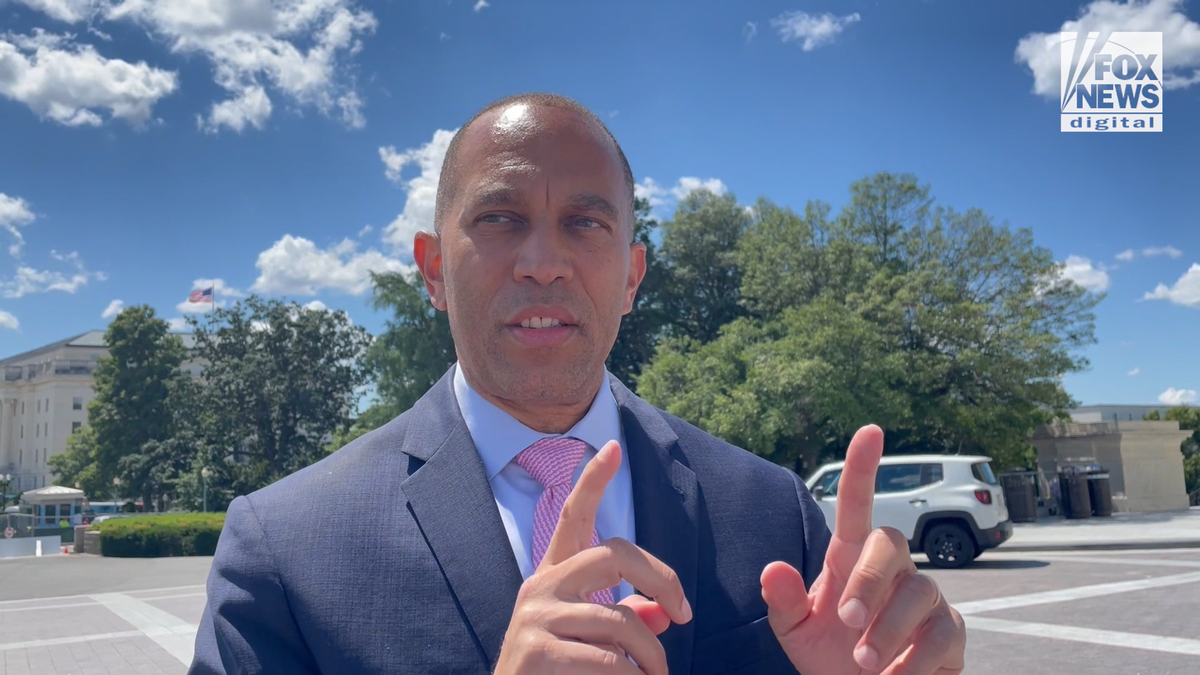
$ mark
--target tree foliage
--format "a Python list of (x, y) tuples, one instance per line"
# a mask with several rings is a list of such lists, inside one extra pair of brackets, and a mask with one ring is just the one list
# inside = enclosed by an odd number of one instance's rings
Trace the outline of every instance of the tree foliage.
[(228, 488), (241, 495), (264, 486), (319, 459), (333, 434), (347, 424), (368, 375), (362, 359), (372, 340), (363, 327), (352, 325), (344, 313), (309, 309), (299, 305), (252, 296), (227, 309), (216, 309), (202, 320), (192, 319), (196, 358), (204, 364), (201, 400), (206, 427), (200, 449), (204, 455), (193, 471), (209, 466), (219, 489)]
[(1029, 461), (1028, 433), (1066, 410), (1073, 403), (1060, 384), (1061, 376), (1087, 366), (1078, 349), (1094, 341), (1092, 309), (1101, 298), (1063, 277), (1049, 250), (1035, 246), (1030, 232), (998, 226), (980, 210), (960, 212), (936, 204), (913, 176), (882, 174), (853, 183), (848, 204), (832, 219), (827, 204), (809, 203), (802, 216), (760, 198), (751, 224), (739, 239), (734, 260), (741, 272), (740, 301), (747, 315), (725, 326), (714, 340), (667, 340), (639, 381), (639, 392), (654, 403), (765, 456), (809, 470), (842, 450), (854, 428), (873, 421), (885, 427), (890, 452), (975, 452), (992, 455), (1008, 466)]
[(623, 316), (619, 332), (606, 363), (608, 370), (622, 382), (632, 386), (644, 366), (653, 356), (658, 341), (666, 327), (668, 314), (664, 306), (666, 288), (669, 277), (661, 252), (652, 237), (659, 225), (651, 215), (651, 207), (648, 200), (640, 198), (635, 201), (634, 239), (646, 247), (646, 272), (635, 299), (631, 312)]
[[(162, 441), (171, 435), (171, 391), (180, 378), (187, 377), (179, 370), (185, 354), (181, 338), (168, 332), (168, 323), (157, 317), (152, 307), (143, 305), (126, 308), (111, 323), (105, 334), (108, 355), (100, 361), (94, 376), (95, 398), (88, 404), (88, 426), (77, 431), (68, 441), (67, 451), (48, 461), (65, 485), (78, 484), (91, 494), (106, 495), (113, 493), (113, 479), (121, 475), (123, 459), (141, 452), (144, 446)], [(157, 484), (142, 481), (135, 484), (123, 482), (119, 493), (142, 497), (149, 504), (160, 494)]]
[(688, 194), (680, 203), (672, 219), (662, 224), (661, 261), (670, 279), (661, 286), (662, 299), (671, 333), (703, 342), (716, 338), (722, 326), (745, 314), (740, 298), (743, 272), (737, 256), (738, 243), (751, 223), (751, 214), (729, 193), (718, 195), (706, 189), (699, 189)]
[(1186, 488), (1194, 503), (1200, 488), (1200, 407), (1178, 406), (1167, 410), (1165, 416), (1160, 415), (1158, 411), (1152, 411), (1143, 417), (1148, 420), (1158, 420), (1162, 419), (1178, 421), (1181, 430), (1192, 430), (1193, 434), (1181, 442), (1181, 452), (1184, 458), (1184, 468)]

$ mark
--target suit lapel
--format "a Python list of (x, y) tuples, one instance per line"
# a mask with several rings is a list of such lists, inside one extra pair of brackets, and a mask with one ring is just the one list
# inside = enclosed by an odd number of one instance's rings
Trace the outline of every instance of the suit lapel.
[[(678, 576), (686, 596), (693, 608), (698, 606), (696, 594), (697, 580), (699, 494), (695, 475), (680, 459), (677, 436), (657, 410), (636, 396), (614, 378), (610, 378), (619, 410), (631, 470), (636, 544), (667, 564)], [(666, 652), (670, 673), (691, 673), (695, 621), (682, 625), (672, 625), (660, 638)]]
[(494, 666), (523, 580), (515, 559), (481, 460), (459, 411), (452, 387), (452, 369), (413, 407), (402, 451), (422, 464), (401, 485), (415, 519), (481, 647), (489, 672)]

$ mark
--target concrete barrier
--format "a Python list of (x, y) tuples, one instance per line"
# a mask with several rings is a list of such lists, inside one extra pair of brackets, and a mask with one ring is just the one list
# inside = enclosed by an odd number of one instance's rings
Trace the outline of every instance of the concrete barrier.
[(88, 526), (86, 525), (78, 525), (74, 527), (74, 534), (73, 551), (76, 553), (83, 553), (85, 550), (85, 536)]
[(84, 534), (84, 553), (98, 555), (102, 555), (100, 533), (96, 531), (86, 531)]
[(38, 544), (40, 542), (43, 556), (54, 555), (61, 555), (62, 551), (61, 537), (57, 535), (34, 537), (25, 537), (9, 539), (0, 539), (0, 558), (36, 556)]

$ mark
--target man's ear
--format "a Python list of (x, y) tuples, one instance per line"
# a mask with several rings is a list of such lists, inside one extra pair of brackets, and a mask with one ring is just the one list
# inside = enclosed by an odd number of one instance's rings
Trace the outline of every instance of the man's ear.
[(637, 291), (644, 278), (647, 268), (646, 254), (647, 249), (644, 243), (634, 241), (630, 246), (630, 263), (626, 289), (625, 301), (621, 314), (627, 314), (632, 310)]
[(438, 310), (446, 311), (447, 307), (440, 244), (440, 237), (435, 233), (420, 231), (415, 236), (413, 247), (414, 260), (420, 271), (432, 305)]

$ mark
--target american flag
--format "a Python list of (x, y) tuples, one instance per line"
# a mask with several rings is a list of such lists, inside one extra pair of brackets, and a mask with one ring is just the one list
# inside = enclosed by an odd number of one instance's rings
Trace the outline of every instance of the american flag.
[(214, 287), (210, 287), (205, 289), (196, 289), (191, 292), (188, 298), (188, 302), (193, 303), (200, 303), (213, 302)]

